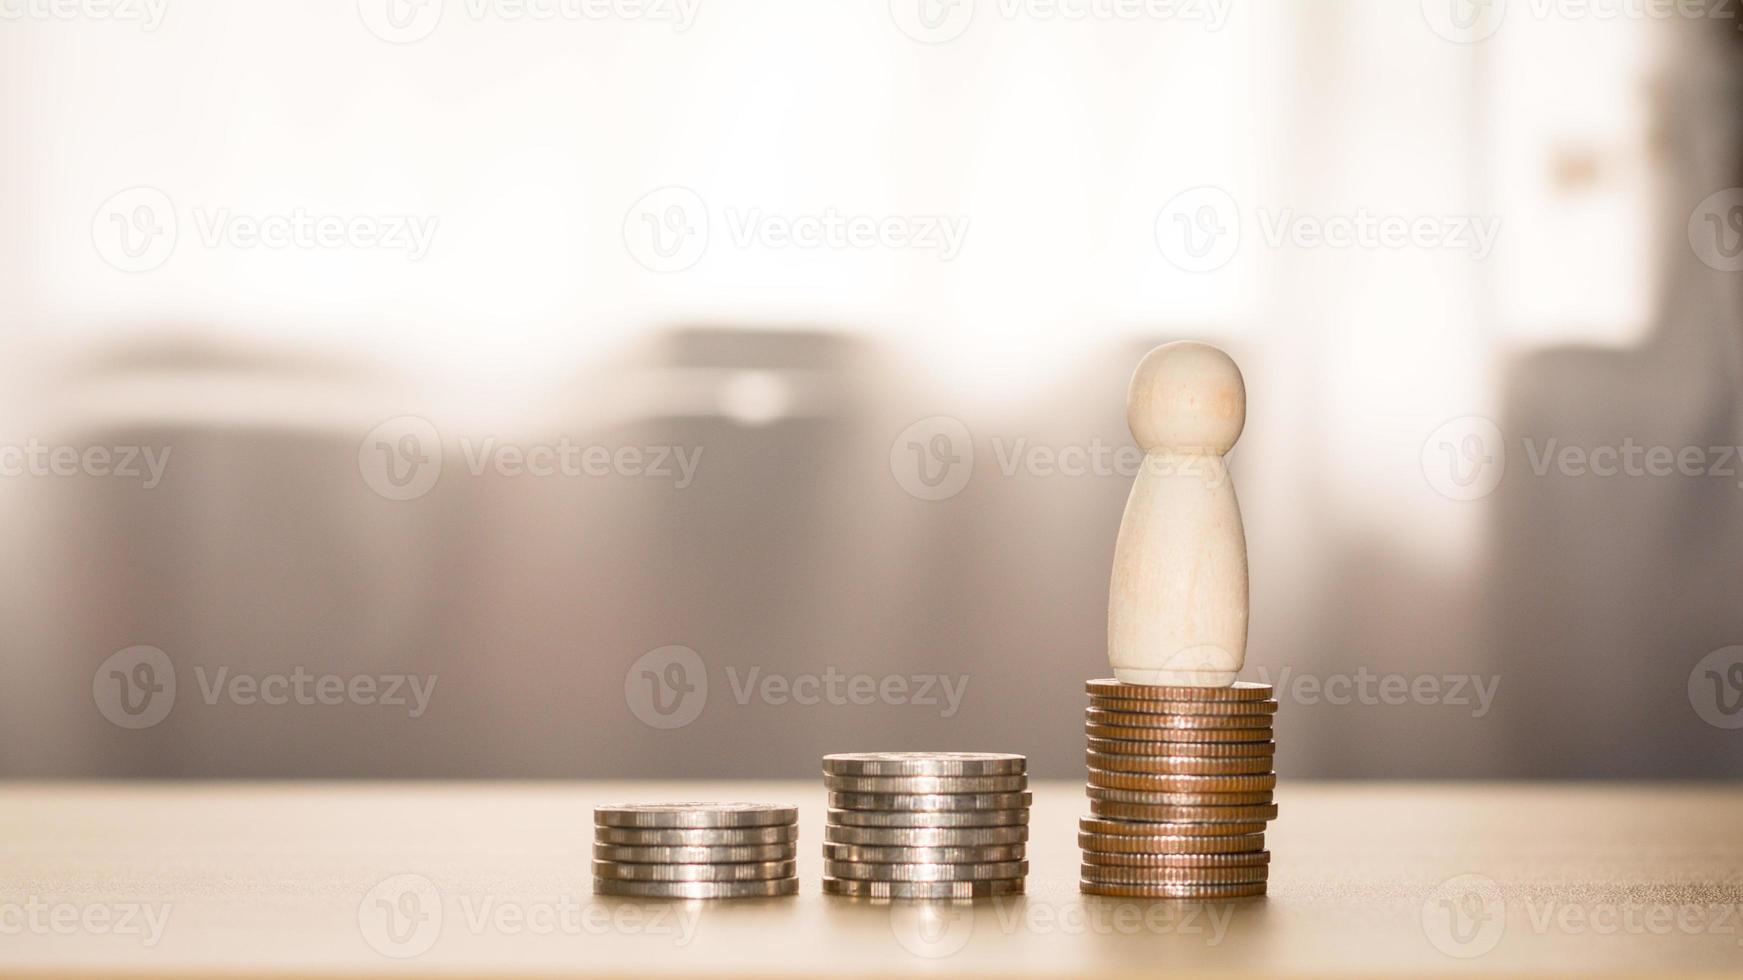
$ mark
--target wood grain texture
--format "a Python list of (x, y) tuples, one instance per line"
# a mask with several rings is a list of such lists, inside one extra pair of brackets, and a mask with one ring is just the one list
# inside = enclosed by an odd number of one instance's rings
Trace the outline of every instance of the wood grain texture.
[[(0, 971), (17, 975), (367, 975), (438, 972), (501, 976), (568, 975), (676, 976), (869, 975), (929, 971), (957, 976), (1348, 975), (1721, 973), (1743, 971), (1743, 789), (1732, 787), (1459, 784), (1291, 784), (1278, 787), (1281, 815), (1266, 837), (1273, 857), (1269, 898), (1204, 906), (1091, 899), (1077, 894), (1076, 818), (1086, 810), (1081, 783), (1039, 783), (1035, 788), (1029, 895), (958, 908), (881, 906), (820, 895), (823, 788), (820, 780), (781, 783), (363, 784), (23, 784), (0, 789), (0, 904), (168, 903), (168, 923), (155, 947), (128, 937), (33, 932), (0, 915)], [(800, 896), (790, 899), (672, 905), (591, 896), (592, 806), (609, 800), (788, 800), (801, 804)], [(372, 949), (359, 924), (359, 905), (380, 881), (407, 872), (427, 877), (441, 896), (441, 929), (427, 952), (402, 962)], [(1442, 882), (1464, 875), (1481, 875), (1504, 896), (1503, 930), (1491, 949), (1466, 960), (1441, 951), (1423, 928)], [(1653, 909), (1715, 909), (1704, 926), (1654, 923)], [(532, 921), (572, 906), (577, 926), (534, 935)], [(915, 939), (921, 923), (932, 925), (937, 944)]]

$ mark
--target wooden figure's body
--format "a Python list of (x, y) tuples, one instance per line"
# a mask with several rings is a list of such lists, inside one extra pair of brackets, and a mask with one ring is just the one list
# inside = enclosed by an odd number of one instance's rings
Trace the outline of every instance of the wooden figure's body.
[(1116, 544), (1110, 585), (1108, 651), (1115, 678), (1128, 684), (1222, 686), (1232, 684), (1244, 661), (1248, 619), (1248, 575), (1243, 525), (1225, 458), (1244, 428), (1245, 386), (1237, 365), (1220, 349), (1194, 342), (1176, 342), (1152, 350), (1137, 367), (1128, 396), (1128, 424), (1147, 457), (1127, 503)]

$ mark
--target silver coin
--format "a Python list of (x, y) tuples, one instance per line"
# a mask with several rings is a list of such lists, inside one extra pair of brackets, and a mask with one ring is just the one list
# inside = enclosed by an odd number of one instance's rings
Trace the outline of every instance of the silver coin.
[(797, 807), (791, 804), (688, 802), (684, 803), (613, 804), (595, 807), (595, 824), (616, 827), (680, 828), (755, 827), (797, 823)]
[(684, 899), (725, 899), (785, 896), (798, 894), (800, 881), (795, 877), (772, 880), (727, 882), (723, 881), (653, 882), (595, 878), (593, 884), (594, 894), (629, 897)]
[(986, 776), (1019, 774), (1026, 771), (1026, 757), (1019, 755), (999, 753), (945, 752), (874, 752), (870, 753), (840, 753), (823, 756), (823, 771), (828, 774), (855, 776)]
[(825, 842), (863, 846), (909, 848), (978, 847), (1022, 844), (1030, 838), (1028, 826), (951, 828), (854, 827), (830, 824), (824, 828)]
[(1023, 791), (1027, 785), (1027, 777), (1023, 774), (979, 776), (898, 776), (893, 777), (825, 775), (825, 786), (829, 791), (864, 793), (924, 794), (1000, 793)]
[(1027, 825), (1029, 821), (1029, 809), (1022, 808), (1001, 810), (919, 811), (890, 812), (867, 810), (830, 809), (827, 818), (832, 825), (883, 828), (974, 828)]
[(667, 864), (719, 864), (791, 860), (796, 857), (797, 845), (793, 843), (766, 845), (712, 846), (642, 846), (595, 843), (592, 855), (597, 859), (621, 863)]
[(827, 860), (865, 863), (948, 864), (966, 864), (1019, 861), (1025, 858), (1026, 844), (955, 847), (883, 847), (836, 843), (823, 844), (823, 854)]
[(1032, 802), (1032, 794), (1027, 792), (940, 794), (858, 793), (830, 792), (828, 796), (828, 805), (833, 808), (860, 810), (913, 812), (918, 811), (1006, 810), (1028, 808)]
[(823, 878), (823, 890), (825, 894), (881, 899), (914, 900), (954, 900), (990, 896), (1023, 894), (1025, 885), (1024, 879), (936, 882), (872, 881), (827, 877)]
[(1090, 800), (1163, 806), (1207, 807), (1212, 806), (1247, 806), (1273, 803), (1274, 792), (1269, 790), (1236, 792), (1175, 792), (1151, 790), (1132, 790), (1090, 785), (1085, 788)]
[(635, 864), (596, 860), (592, 863), (595, 878), (640, 881), (734, 881), (763, 880), (791, 877), (795, 874), (796, 866), (793, 860), (721, 864)]
[(595, 825), (595, 839), (597, 843), (629, 846), (704, 847), (765, 845), (791, 843), (799, 838), (799, 829), (796, 823), (765, 827), (729, 828), (629, 828)]
[(824, 860), (825, 875), (836, 878), (859, 880), (927, 882), (948, 881), (971, 881), (995, 879), (1014, 879), (1026, 877), (1029, 869), (1028, 861), (1015, 861), (974, 864), (877, 864)]

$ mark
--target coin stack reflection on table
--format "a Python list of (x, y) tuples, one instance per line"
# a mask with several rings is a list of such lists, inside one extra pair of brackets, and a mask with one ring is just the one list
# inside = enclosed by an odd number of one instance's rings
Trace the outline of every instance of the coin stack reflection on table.
[(1080, 887), (1083, 893), (1121, 897), (1209, 899), (1265, 895), (1270, 853), (1264, 849), (1266, 822), (1275, 818), (1272, 719), (1277, 707), (1269, 685), (1240, 683), (1225, 687), (1140, 686), (1107, 679), (1087, 682), (1091, 705), (1086, 714), (1088, 786), (1092, 816), (1080, 819), (1079, 843), (1083, 853)]
[(1031, 794), (1026, 791), (1026, 757), (1008, 753), (835, 753), (822, 759), (830, 807), (824, 836), (824, 893), (884, 899), (958, 899), (1022, 893), (1028, 868), (1026, 852)]
[(796, 806), (752, 803), (608, 804), (595, 808), (594, 887), (595, 894), (655, 898), (738, 898), (792, 895), (798, 892), (795, 861), (798, 835)]

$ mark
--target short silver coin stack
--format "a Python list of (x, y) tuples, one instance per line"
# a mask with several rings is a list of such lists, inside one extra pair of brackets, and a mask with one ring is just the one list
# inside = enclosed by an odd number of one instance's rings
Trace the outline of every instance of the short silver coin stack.
[(668, 804), (611, 804), (595, 808), (594, 894), (650, 898), (711, 899), (786, 896), (796, 894), (797, 806), (755, 803), (676, 803)]

